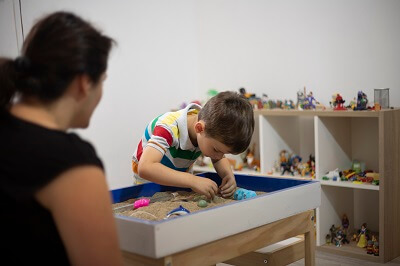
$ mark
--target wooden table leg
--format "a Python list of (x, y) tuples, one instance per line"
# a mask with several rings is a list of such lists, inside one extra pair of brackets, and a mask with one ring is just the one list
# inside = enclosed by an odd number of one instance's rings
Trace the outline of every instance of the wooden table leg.
[(310, 266), (315, 266), (315, 235), (314, 228), (311, 229), (311, 230), (305, 233), (305, 265)]

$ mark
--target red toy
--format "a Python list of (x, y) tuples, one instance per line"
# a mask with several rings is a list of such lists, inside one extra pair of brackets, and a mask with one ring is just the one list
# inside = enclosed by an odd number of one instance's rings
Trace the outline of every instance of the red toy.
[(337, 92), (336, 97), (333, 103), (334, 107), (334, 110), (347, 110), (343, 105), (345, 101), (342, 96), (338, 93)]

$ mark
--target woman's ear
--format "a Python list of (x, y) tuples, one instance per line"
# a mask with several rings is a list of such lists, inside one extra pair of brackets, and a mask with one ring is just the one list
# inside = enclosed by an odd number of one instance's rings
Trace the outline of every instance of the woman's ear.
[(91, 88), (93, 84), (91, 80), (88, 75), (84, 74), (77, 76), (78, 80), (79, 88), (79, 93), (85, 96), (87, 96), (88, 95)]
[(201, 120), (197, 122), (196, 121), (195, 128), (196, 133), (201, 133), (205, 130), (205, 126), (204, 121)]
[(88, 75), (83, 74), (81, 75), (77, 75), (72, 81), (67, 90), (69, 95), (71, 95), (74, 99), (79, 100), (80, 100), (86, 97), (89, 93), (89, 91), (92, 85), (92, 83)]

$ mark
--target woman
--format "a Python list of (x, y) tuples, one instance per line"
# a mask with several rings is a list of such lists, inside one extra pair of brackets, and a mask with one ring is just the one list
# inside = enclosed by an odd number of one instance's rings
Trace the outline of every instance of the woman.
[(57, 12), (42, 19), (35, 24), (27, 37), (23, 47), (22, 55), (14, 60), (0, 57), (0, 208), (1, 214), (0, 225), (2, 245), (2, 259), (20, 265), (36, 264), (41, 265), (122, 265), (122, 260), (119, 248), (115, 224), (111, 209), (111, 201), (102, 164), (93, 147), (73, 133), (67, 131), (71, 128), (86, 128), (102, 94), (102, 87), (106, 74), (108, 57), (113, 41), (95, 29), (87, 22), (71, 13)]

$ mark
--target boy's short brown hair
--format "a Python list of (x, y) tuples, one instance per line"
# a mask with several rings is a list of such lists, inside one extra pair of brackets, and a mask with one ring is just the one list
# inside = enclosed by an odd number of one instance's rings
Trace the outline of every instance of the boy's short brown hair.
[(205, 123), (205, 132), (207, 136), (215, 139), (232, 149), (232, 154), (237, 154), (246, 150), (251, 141), (254, 129), (254, 115), (252, 106), (246, 98), (239, 94), (231, 91), (226, 91), (220, 93), (209, 100), (201, 110), (198, 115), (198, 120), (203, 120)]

